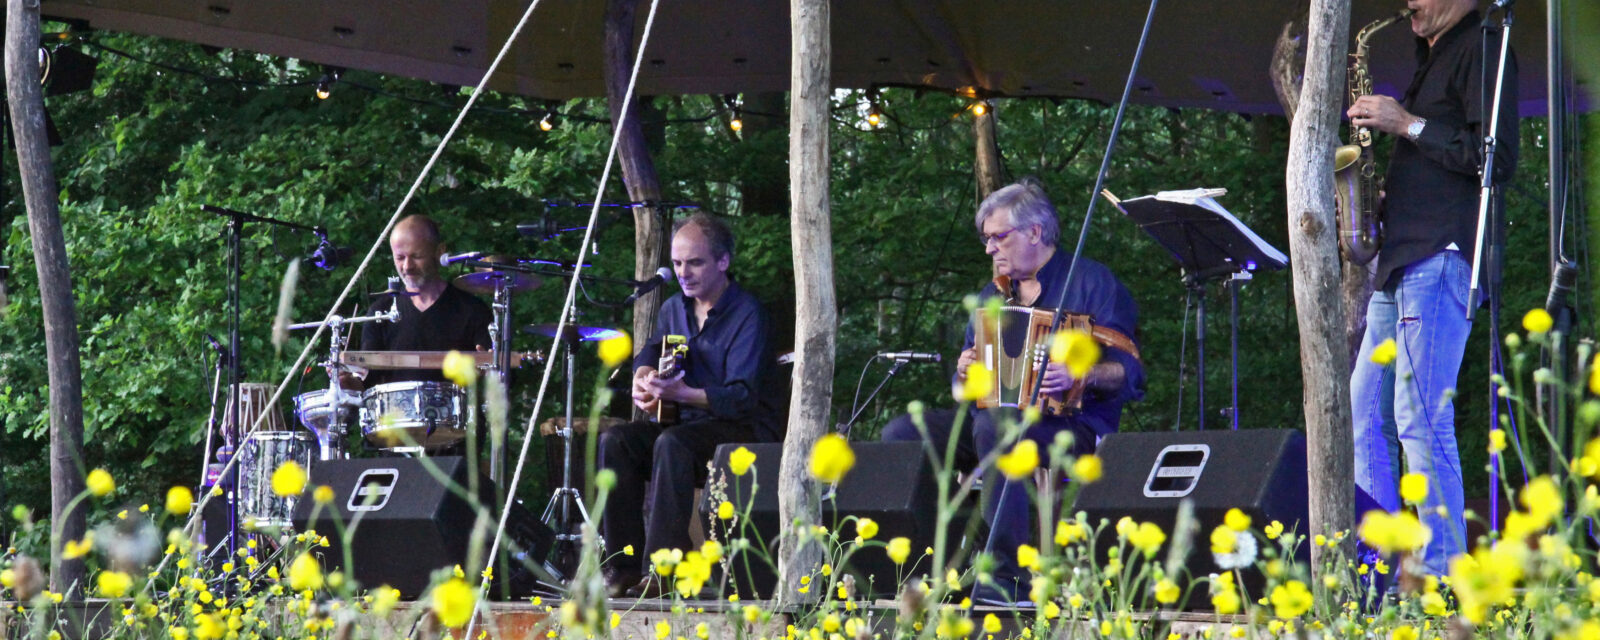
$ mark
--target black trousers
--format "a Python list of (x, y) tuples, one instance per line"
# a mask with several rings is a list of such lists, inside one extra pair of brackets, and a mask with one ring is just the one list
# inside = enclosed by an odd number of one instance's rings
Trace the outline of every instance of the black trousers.
[[(654, 422), (633, 422), (608, 429), (599, 436), (598, 454), (600, 466), (614, 471), (618, 482), (609, 495), (602, 519), (602, 531), (613, 568), (629, 571), (641, 571), (650, 552), (662, 548), (690, 550), (689, 527), (694, 510), (693, 498), (696, 487), (704, 483), (708, 473), (706, 466), (720, 444), (757, 441), (754, 431), (748, 423), (712, 419), (705, 419), (666, 427)], [(635, 548), (634, 556), (620, 555), (629, 544)], [(644, 517), (647, 498), (650, 506), (648, 527)], [(646, 481), (652, 484), (652, 494), (646, 497)]]

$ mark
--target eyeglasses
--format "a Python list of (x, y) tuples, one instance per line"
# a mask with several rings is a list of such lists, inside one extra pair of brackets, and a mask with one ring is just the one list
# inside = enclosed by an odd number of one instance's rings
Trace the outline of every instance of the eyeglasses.
[(992, 234), (980, 234), (979, 237), (981, 243), (986, 247), (993, 243), (998, 243), (1003, 241), (1010, 235), (1020, 229), (1020, 227), (1012, 227), (1010, 229)]

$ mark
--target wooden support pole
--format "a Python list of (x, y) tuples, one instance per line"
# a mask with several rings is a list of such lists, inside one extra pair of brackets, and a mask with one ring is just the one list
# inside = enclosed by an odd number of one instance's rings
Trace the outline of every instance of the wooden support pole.
[(67, 512), (67, 505), (85, 489), (80, 349), (72, 285), (46, 131), (45, 113), (38, 61), (40, 42), (40, 0), (7, 0), (5, 44), (5, 78), (19, 168), (28, 219), (45, 328), (49, 389), (52, 522), (50, 590), (74, 599), (81, 599), (86, 569), (81, 559), (67, 560), (62, 555), (63, 541), (82, 539), (87, 524), (83, 506)]
[(976, 201), (980, 203), (990, 194), (1003, 186), (1003, 169), (999, 156), (995, 120), (996, 116), (994, 106), (985, 100), (985, 113), (974, 118), (975, 143), (976, 151), (975, 161)]
[[(613, 128), (622, 118), (622, 108), (634, 57), (633, 46), (637, 0), (609, 0), (606, 13), (604, 47), (607, 95)], [(661, 194), (659, 180), (648, 148), (638, 105), (640, 98), (636, 95), (630, 106), (619, 143), (618, 159), (629, 198), (636, 202), (660, 202)], [(635, 279), (644, 280), (667, 263), (670, 243), (670, 221), (656, 207), (638, 207), (633, 210), (635, 225)], [(639, 298), (634, 304), (633, 332), (635, 345), (641, 348), (653, 331), (664, 291), (659, 288)]]
[[(787, 527), (799, 521), (804, 527), (817, 522), (820, 513), (815, 482), (808, 474), (808, 456), (815, 442), (829, 430), (837, 324), (837, 315), (832, 254), (829, 166), (831, 44), (829, 38), (829, 0), (791, 0), (792, 57), (791, 70), (789, 169), (791, 188), (791, 228), (796, 291), (796, 322), (795, 359), (790, 410), (779, 480), (780, 521)], [(797, 577), (814, 569), (821, 562), (821, 551), (816, 543), (799, 545), (791, 527), (782, 538), (779, 559), (779, 601), (790, 604), (813, 601), (819, 594), (817, 589), (801, 594)]]
[[(1351, 466), (1354, 459), (1349, 394), (1349, 364), (1344, 311), (1341, 301), (1341, 266), (1337, 243), (1333, 191), (1333, 158), (1343, 101), (1350, 0), (1311, 0), (1306, 63), (1299, 104), (1292, 124), (1286, 174), (1290, 250), (1301, 350), (1303, 384), (1303, 409), (1306, 422), (1310, 504), (1310, 535), (1352, 529), (1354, 490)], [(1321, 567), (1324, 548), (1312, 546), (1312, 567)], [(1346, 558), (1353, 552), (1353, 536), (1344, 539)]]

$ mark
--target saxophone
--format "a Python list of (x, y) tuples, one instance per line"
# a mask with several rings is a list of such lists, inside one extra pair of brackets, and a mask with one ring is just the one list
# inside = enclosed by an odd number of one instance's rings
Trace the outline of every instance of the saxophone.
[[(1337, 148), (1335, 154), (1335, 190), (1340, 249), (1345, 259), (1356, 265), (1366, 265), (1377, 254), (1381, 241), (1381, 228), (1375, 205), (1378, 189), (1371, 130), (1351, 124), (1351, 143)], [(1358, 32), (1348, 72), (1348, 93), (1351, 102), (1372, 92), (1372, 79), (1368, 70), (1369, 39), (1376, 32), (1411, 15), (1416, 10), (1404, 9), (1396, 14), (1370, 23)]]

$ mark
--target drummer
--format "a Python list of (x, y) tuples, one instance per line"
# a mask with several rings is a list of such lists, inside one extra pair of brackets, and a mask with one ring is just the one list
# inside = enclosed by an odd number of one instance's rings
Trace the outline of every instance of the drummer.
[[(389, 242), (396, 271), (403, 282), (406, 293), (392, 296), (375, 304), (373, 311), (381, 314), (396, 305), (400, 315), (398, 321), (366, 323), (363, 328), (361, 349), (373, 351), (483, 351), (491, 347), (489, 328), (493, 314), (487, 303), (453, 286), (442, 277), (439, 259), (445, 250), (438, 224), (425, 215), (415, 214), (401, 219), (390, 234)], [(365, 387), (392, 382), (444, 380), (441, 369), (371, 371), (365, 378)]]

